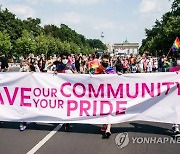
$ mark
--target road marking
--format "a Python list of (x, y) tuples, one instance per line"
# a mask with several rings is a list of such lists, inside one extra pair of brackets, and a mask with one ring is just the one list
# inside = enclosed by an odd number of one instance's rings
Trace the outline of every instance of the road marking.
[(26, 153), (29, 154), (35, 154), (33, 153), (37, 152), (37, 150), (39, 150), (51, 137), (61, 128), (63, 124), (60, 124), (55, 128), (47, 135), (35, 146), (28, 152)]

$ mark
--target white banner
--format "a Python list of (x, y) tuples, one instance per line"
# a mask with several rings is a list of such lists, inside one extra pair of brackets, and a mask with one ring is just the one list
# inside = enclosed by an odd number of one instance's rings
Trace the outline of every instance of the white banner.
[(180, 123), (180, 74), (172, 73), (153, 73), (147, 74), (143, 73), (139, 74), (109, 75), (105, 75), (71, 74), (62, 74), (54, 75), (50, 73), (38, 73), (10, 72), (8, 73), (0, 73), (0, 121), (16, 121), (33, 122), (56, 123), (89, 123), (94, 124), (119, 123), (137, 120), (170, 123)]

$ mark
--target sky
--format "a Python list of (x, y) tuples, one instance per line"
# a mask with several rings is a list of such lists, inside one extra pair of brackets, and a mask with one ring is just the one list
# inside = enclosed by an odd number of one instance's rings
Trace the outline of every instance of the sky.
[[(28, 17), (37, 18), (41, 18), (41, 26), (48, 24), (53, 24), (59, 27), (61, 23), (68, 25), (72, 29), (89, 39), (99, 39), (108, 44), (120, 43), (126, 40), (132, 43), (137, 43), (141, 44), (142, 41), (145, 37), (145, 28), (152, 28), (156, 19), (160, 20), (163, 14), (170, 10), (172, 1), (166, 0), (0, 0), (1, 8), (3, 9), (7, 8), (19, 18), (21, 19), (25, 19)], [(104, 38), (102, 40), (101, 35), (103, 31)]]

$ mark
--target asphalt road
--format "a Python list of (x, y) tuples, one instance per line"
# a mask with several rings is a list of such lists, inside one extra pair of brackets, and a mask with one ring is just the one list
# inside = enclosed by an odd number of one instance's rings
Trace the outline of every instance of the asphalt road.
[[(55, 134), (50, 138), (46, 139), (46, 142), (36, 149), (34, 153), (40, 154), (98, 154), (117, 154), (121, 153), (126, 154), (132, 153), (133, 154), (140, 154), (144, 153), (149, 154), (180, 154), (180, 140), (177, 139), (175, 143), (169, 141), (172, 137), (171, 124), (156, 123), (144, 122), (137, 121), (139, 122), (124, 123), (115, 125), (114, 124), (112, 130), (112, 134), (109, 139), (104, 139), (101, 130), (100, 132), (101, 125), (79, 124), (71, 124), (71, 132), (65, 132), (62, 126), (58, 131), (54, 131)], [(1, 135), (0, 144), (0, 154), (24, 154), (29, 152), (29, 154), (33, 153), (32, 150), (38, 143), (50, 133), (52, 133), (52, 130), (59, 124), (44, 124), (40, 123), (36, 124), (31, 123), (25, 131), (21, 132), (18, 130), (19, 124), (15, 123), (6, 122), (0, 124), (0, 137)], [(129, 143), (124, 147), (118, 147), (115, 141), (116, 136), (121, 133), (125, 133), (126, 132), (128, 133)], [(149, 139), (147, 138), (152, 139), (152, 142), (145, 142), (145, 139)], [(169, 142), (164, 142), (166, 138)], [(161, 141), (157, 142), (160, 137)], [(136, 138), (136, 142), (133, 142), (135, 139)]]
[[(147, 122), (136, 121), (133, 122), (118, 124), (112, 126), (112, 134), (109, 139), (104, 139), (104, 134), (100, 131), (101, 125), (79, 124), (71, 124), (71, 132), (64, 132), (63, 126), (59, 124), (54, 124), (30, 123), (25, 131), (21, 132), (19, 130), (19, 123), (10, 122), (6, 122), (0, 123), (0, 154), (30, 154), (34, 153), (39, 154), (180, 154), (180, 138), (173, 139), (173, 134), (171, 130), (171, 124)], [(12, 71), (18, 71), (18, 67), (14, 67), (9, 70)]]

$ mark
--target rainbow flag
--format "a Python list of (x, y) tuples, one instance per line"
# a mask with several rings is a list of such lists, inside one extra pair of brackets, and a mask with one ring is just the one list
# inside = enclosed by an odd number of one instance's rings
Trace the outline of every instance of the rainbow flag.
[(94, 59), (94, 60), (89, 62), (89, 69), (90, 73), (92, 73), (93, 74), (96, 68), (98, 68), (100, 65), (100, 63), (98, 59)]
[(175, 52), (179, 51), (180, 49), (180, 41), (178, 37), (177, 36), (172, 46), (172, 51)]
[(106, 74), (117, 74), (115, 70), (114, 71), (113, 67), (109, 67), (105, 70)]

